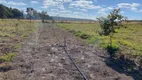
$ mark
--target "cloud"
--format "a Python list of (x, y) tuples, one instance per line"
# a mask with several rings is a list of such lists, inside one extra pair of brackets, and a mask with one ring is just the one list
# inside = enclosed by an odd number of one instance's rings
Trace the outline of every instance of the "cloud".
[(73, 14), (76, 14), (81, 15), (85, 13), (81, 12), (73, 12)]
[(100, 11), (96, 12), (102, 16), (108, 15), (107, 14), (107, 12), (114, 9), (113, 7), (105, 7), (107, 8), (102, 8), (98, 10)]
[(0, 0), (0, 3), (6, 3), (6, 1), (4, 0)]
[(36, 1), (31, 1), (32, 4), (38, 4), (40, 2)]
[(137, 11), (137, 8), (141, 5), (138, 3), (119, 3), (118, 6), (120, 8), (125, 8), (130, 9), (134, 11)]
[(80, 9), (81, 11), (86, 12), (88, 11), (85, 9)]
[(27, 5), (25, 3), (21, 2), (16, 2), (10, 1), (6, 3), (10, 5), (22, 6)]
[(47, 7), (55, 6), (62, 7), (63, 9), (63, 4), (66, 3), (72, 2), (72, 0), (44, 0), (44, 5), (43, 3), (44, 7), (45, 8), (49, 8)]
[(101, 7), (99, 6), (97, 6), (93, 5), (93, 1), (81, 0), (77, 1), (73, 1), (70, 5), (70, 7), (78, 7), (86, 9), (97, 9)]
[(68, 10), (62, 10), (56, 9), (52, 9), (49, 11), (56, 13), (61, 13), (59, 14), (66, 13), (70, 13), (72, 11)]

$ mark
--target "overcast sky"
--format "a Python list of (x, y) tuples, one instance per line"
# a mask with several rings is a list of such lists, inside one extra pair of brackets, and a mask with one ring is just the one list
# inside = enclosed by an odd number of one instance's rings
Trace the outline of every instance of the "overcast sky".
[(0, 0), (0, 3), (5, 5), (9, 7), (17, 8), (25, 11), (27, 7), (31, 7), (38, 11), (43, 11), (41, 10), (47, 11), (49, 15), (53, 16), (57, 16), (58, 15), (64, 17), (84, 18), (91, 19), (96, 19), (96, 17), (105, 16), (111, 11), (115, 8), (120, 8), (121, 10), (121, 14), (128, 17), (128, 19), (142, 19), (142, 0)]

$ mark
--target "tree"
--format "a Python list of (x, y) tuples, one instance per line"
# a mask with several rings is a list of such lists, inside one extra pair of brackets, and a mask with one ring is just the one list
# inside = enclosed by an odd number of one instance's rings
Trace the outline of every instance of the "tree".
[(17, 9), (12, 9), (13, 16), (11, 17), (16, 18), (21, 18), (23, 15), (23, 13)]
[(33, 15), (34, 9), (32, 8), (27, 8), (27, 12), (26, 10), (27, 14), (27, 18), (31, 20), (29, 21), (31, 21)]
[(120, 14), (119, 15), (120, 9), (115, 9), (106, 17), (108, 18), (101, 17), (96, 19), (100, 20), (99, 21), (101, 27), (101, 31), (99, 33), (100, 35), (109, 36), (109, 42), (110, 40), (109, 46), (113, 47), (112, 46), (112, 40), (113, 34), (115, 31), (115, 29), (119, 29), (122, 25), (121, 23), (122, 23), (124, 17)]
[(7, 9), (9, 8), (1, 4), (0, 5), (0, 12), (1, 10), (0, 14), (0, 18), (7, 18), (12, 16), (12, 12), (11, 14), (10, 9)]
[(4, 18), (2, 19), (9, 18), (18, 18), (22, 17), (22, 12), (15, 8), (13, 9), (14, 8), (9, 8), (1, 4), (0, 5), (0, 12), (1, 10), (0, 14), (0, 18)]
[(44, 23), (46, 18), (47, 18), (48, 14), (47, 16), (47, 12), (43, 11), (40, 13), (40, 16), (42, 20), (43, 24)]

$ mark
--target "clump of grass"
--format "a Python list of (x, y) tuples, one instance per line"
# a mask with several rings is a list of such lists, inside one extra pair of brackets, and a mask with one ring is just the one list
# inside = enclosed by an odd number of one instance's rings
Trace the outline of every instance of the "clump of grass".
[(16, 55), (15, 53), (8, 53), (8, 54), (1, 56), (0, 57), (0, 63), (4, 62), (8, 62), (12, 60)]
[(15, 43), (14, 48), (17, 49), (21, 48), (21, 44), (19, 43), (20, 44), (16, 44)]
[(72, 33), (76, 36), (80, 37), (82, 39), (87, 39), (91, 38), (91, 35), (89, 35), (80, 31), (75, 31)]
[(120, 41), (119, 42), (119, 43), (125, 46), (128, 46), (132, 48), (134, 47), (134, 44), (131, 43), (127, 41), (123, 40), (122, 40)]
[(80, 35), (80, 38), (84, 39), (88, 39), (92, 37), (91, 36), (87, 34), (84, 33)]

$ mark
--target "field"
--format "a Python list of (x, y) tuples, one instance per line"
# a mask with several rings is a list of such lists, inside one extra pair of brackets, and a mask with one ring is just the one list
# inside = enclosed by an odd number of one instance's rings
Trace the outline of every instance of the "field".
[(9, 19), (5, 20), (7, 19), (3, 20), (1, 18), (0, 23), (0, 63), (4, 62), (8, 62), (11, 61), (14, 56), (16, 56), (17, 52), (19, 52), (22, 42), (27, 38), (28, 38), (28, 36), (32, 34), (35, 30), (36, 29), (34, 25), (35, 25), (34, 22), (31, 22), (31, 23), (27, 21), (13, 20), (7, 20)]
[[(107, 79), (109, 80), (113, 79), (122, 78), (122, 80), (130, 80), (137, 79), (135, 80), (141, 79), (140, 75), (139, 70), (135, 70), (135, 74), (130, 74), (134, 71), (130, 64), (127, 65), (126, 61), (122, 61), (122, 64), (115, 62), (118, 59), (113, 60), (115, 68), (107, 65), (107, 59), (104, 57), (107, 57), (105, 50), (100, 48), (105, 48), (109, 41), (108, 37), (99, 35), (98, 32), (100, 28), (98, 23), (91, 24), (87, 23), (57, 23), (57, 25), (52, 23), (40, 23), (40, 21), (36, 21), (20, 20), (8, 20), (4, 19), (0, 21), (0, 80), (36, 80), (36, 79), (40, 80), (44, 79), (55, 80), (61, 79), (62, 80), (81, 80), (83, 79), (76, 69), (67, 55), (66, 55), (62, 44), (66, 43), (67, 49), (69, 53), (77, 64), (81, 70), (82, 70), (89, 80), (96, 80), (94, 79), (103, 80)], [(127, 28), (121, 28), (120, 30), (116, 30), (116, 32), (113, 37), (113, 47), (119, 48), (121, 53), (130, 55), (141, 55), (142, 49), (142, 45), (137, 45), (142, 43), (141, 29), (141, 24), (127, 24)], [(75, 36), (79, 36), (82, 40), (76, 38)], [(83, 40), (89, 44), (84, 44)], [(121, 69), (122, 73), (119, 73), (119, 69)]]
[[(126, 26), (116, 30), (114, 35), (113, 36), (113, 47), (118, 48), (119, 48), (119, 53), (127, 55), (132, 55), (136, 56), (138, 55), (142, 55), (142, 44), (141, 46), (142, 42), (142, 25), (139, 23), (125, 23), (127, 24), (123, 24)], [(70, 23), (72, 24), (63, 23), (59, 23), (58, 26), (73, 33), (75, 35), (85, 40), (87, 43), (92, 44), (95, 46), (97, 46), (104, 47), (104, 49), (109, 42), (109, 40), (108, 36), (100, 36), (98, 33), (98, 32), (100, 29), (100, 27), (98, 23), (92, 24), (76, 24)]]

